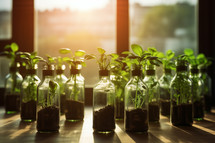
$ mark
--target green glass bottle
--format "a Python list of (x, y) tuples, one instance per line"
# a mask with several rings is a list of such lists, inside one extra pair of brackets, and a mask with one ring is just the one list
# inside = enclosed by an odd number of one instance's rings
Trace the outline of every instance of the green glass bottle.
[(38, 132), (58, 132), (60, 127), (59, 128), (60, 114), (60, 94), (59, 87), (58, 83), (54, 81), (54, 67), (52, 66), (46, 66), (44, 70), (43, 71), (43, 80), (39, 86), (38, 87), (38, 93), (37, 112), (37, 128)]
[(160, 100), (159, 83), (157, 79), (157, 76), (155, 74), (155, 66), (153, 65), (147, 65), (146, 68), (146, 75), (143, 80), (146, 84), (148, 88), (148, 104), (149, 118), (149, 122), (158, 122), (160, 118), (160, 106), (159, 104)]
[(212, 104), (212, 82), (211, 78), (208, 74), (207, 72), (207, 68), (203, 66), (198, 67), (200, 68), (199, 76), (201, 80), (202, 78), (203, 83), (202, 90), (205, 102), (204, 107), (206, 112), (210, 113), (211, 112)]
[(40, 80), (38, 76), (36, 74), (36, 69), (27, 69), (27, 74), (22, 83), (21, 96), (21, 117), (22, 121), (31, 122), (36, 120), (36, 112), (37, 94), (37, 88), (40, 82)]
[(125, 111), (124, 122), (125, 130), (131, 132), (147, 132), (148, 130), (148, 99), (147, 92), (148, 89), (146, 85), (142, 80), (142, 75), (141, 77), (142, 71), (139, 69), (133, 69), (131, 72), (131, 77), (128, 83), (126, 84), (125, 89)]
[(193, 104), (193, 114), (194, 120), (203, 120), (204, 116), (204, 103), (203, 86), (203, 81), (200, 77), (199, 79), (199, 71), (197, 65), (195, 65), (190, 67), (190, 75), (189, 77), (192, 83), (192, 88)]
[(114, 84), (110, 81), (109, 74), (109, 70), (100, 70), (99, 73), (100, 80), (95, 86), (93, 89), (93, 128), (95, 132), (104, 133), (110, 133), (114, 131), (115, 129), (115, 111), (114, 107), (115, 93), (115, 89)]
[(192, 95), (191, 90), (192, 83), (189, 78), (188, 71), (188, 64), (186, 60), (181, 59), (177, 59), (176, 66), (176, 73), (172, 80), (170, 85), (171, 101), (171, 108), (170, 119), (172, 124), (176, 126), (181, 125), (192, 125), (193, 121)]
[(10, 66), (9, 73), (6, 77), (5, 84), (5, 110), (6, 114), (11, 114), (16, 113), (20, 111), (20, 102), (21, 90), (21, 86), (23, 79), (21, 75), (20, 75), (18, 71), (18, 67), (13, 67), (15, 66), (11, 67)]
[(60, 113), (63, 115), (65, 112), (66, 97), (65, 90), (66, 83), (68, 80), (66, 76), (64, 75), (65, 65), (61, 65), (63, 66), (58, 67), (60, 66), (57, 67), (56, 72), (55, 81), (59, 84), (60, 88)]
[(71, 66), (70, 77), (66, 83), (66, 87), (65, 91), (66, 93), (65, 112), (66, 120), (69, 121), (79, 121), (84, 119), (84, 108), (85, 90), (84, 78), (81, 74), (81, 64), (76, 64), (76, 66)]
[(168, 116), (170, 115), (170, 83), (172, 79), (171, 69), (164, 69), (163, 75), (162, 76), (159, 80), (160, 88), (160, 101), (161, 115)]

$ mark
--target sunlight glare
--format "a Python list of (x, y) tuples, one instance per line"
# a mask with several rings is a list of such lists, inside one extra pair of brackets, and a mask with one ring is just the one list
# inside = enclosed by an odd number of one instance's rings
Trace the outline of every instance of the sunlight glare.
[(64, 9), (68, 8), (73, 11), (74, 10), (83, 11), (87, 11), (95, 9), (103, 8), (106, 4), (110, 2), (110, 0), (37, 0), (35, 1), (36, 9), (41, 10), (51, 10), (55, 8)]

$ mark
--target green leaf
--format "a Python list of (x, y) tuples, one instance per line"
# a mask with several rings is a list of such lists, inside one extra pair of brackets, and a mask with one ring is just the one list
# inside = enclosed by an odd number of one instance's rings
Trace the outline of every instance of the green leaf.
[(141, 56), (143, 53), (143, 51), (141, 46), (136, 44), (132, 44), (131, 46), (132, 50), (136, 55)]
[(81, 65), (84, 67), (86, 67), (86, 63), (85, 62), (81, 62)]
[(120, 56), (118, 54), (112, 53), (111, 55), (112, 59), (116, 59)]
[(71, 53), (71, 50), (68, 48), (62, 48), (58, 51), (62, 54), (66, 54)]
[(120, 54), (127, 55), (131, 54), (131, 52), (129, 51), (125, 51)]
[(57, 83), (54, 81), (50, 80), (49, 83), (50, 90), (51, 88), (54, 92), (57, 88)]
[(96, 58), (95, 55), (85, 55), (84, 59), (86, 60), (95, 59)]
[(165, 56), (162, 52), (158, 52), (156, 56), (160, 58), (164, 58)]
[(188, 48), (187, 47), (184, 51), (184, 54), (188, 56), (190, 56), (194, 54), (193, 50)]
[(67, 61), (71, 59), (68, 57), (63, 57), (62, 60), (66, 62)]
[(101, 48), (97, 48), (97, 49), (100, 54), (104, 54), (106, 51), (105, 50)]
[(80, 57), (85, 55), (87, 53), (83, 50), (77, 50), (79, 51), (75, 51), (75, 56)]
[(167, 49), (166, 54), (168, 60), (172, 59), (175, 55), (174, 51), (173, 53), (172, 50), (168, 50)]
[(17, 44), (16, 43), (12, 43), (11, 46), (11, 50), (14, 52), (18, 51), (19, 48)]

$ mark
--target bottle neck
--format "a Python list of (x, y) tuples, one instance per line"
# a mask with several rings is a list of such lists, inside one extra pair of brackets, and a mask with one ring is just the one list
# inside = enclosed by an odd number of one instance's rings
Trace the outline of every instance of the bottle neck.
[(150, 70), (146, 70), (146, 76), (155, 76), (155, 70), (149, 69)]
[(72, 69), (71, 68), (70, 73), (71, 76), (76, 75), (80, 75), (81, 71), (80, 69)]
[(187, 66), (176, 66), (176, 73), (180, 73), (187, 72), (188, 69)]
[(171, 69), (164, 69), (164, 74), (167, 75), (171, 75), (172, 73)]
[(56, 71), (56, 75), (62, 75), (64, 72), (65, 71), (61, 69), (57, 69)]

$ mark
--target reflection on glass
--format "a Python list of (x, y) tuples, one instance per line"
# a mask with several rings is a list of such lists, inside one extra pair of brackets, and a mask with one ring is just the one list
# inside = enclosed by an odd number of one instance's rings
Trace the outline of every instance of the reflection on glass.
[(197, 0), (153, 0), (149, 1), (137, 0), (130, 0), (130, 43), (137, 43), (142, 45), (146, 47), (149, 46), (155, 46), (159, 51), (164, 52), (170, 49), (174, 51), (177, 55), (183, 53), (184, 48), (192, 48), (197, 53), (196, 26), (196, 8)]
[(1, 0), (0, 3), (0, 40), (3, 39), (9, 39), (13, 36), (11, 35), (12, 27), (11, 29), (12, 25), (11, 27), (12, 23), (11, 25), (12, 19), (11, 15), (12, 7), (12, 0)]
[[(116, 18), (115, 9), (116, 5), (115, 0), (101, 0), (97, 1), (93, 0), (78, 0), (80, 1), (72, 0), (36, 0), (35, 3), (36, 9), (37, 25), (36, 29), (37, 37), (37, 48), (39, 56), (45, 57), (46, 54), (54, 56), (59, 56), (59, 52), (58, 52), (60, 48), (69, 48), (75, 51), (79, 49), (85, 50), (88, 53), (97, 53), (97, 47), (101, 47), (105, 49), (108, 53), (112, 53), (116, 51), (115, 46), (115, 24)], [(86, 82), (86, 86), (91, 86), (98, 81), (98, 68), (94, 61), (90, 60), (92, 61), (87, 61), (87, 68), (83, 68), (82, 74), (85, 78), (87, 75)], [(69, 69), (66, 69), (66, 75), (68, 75)]]

